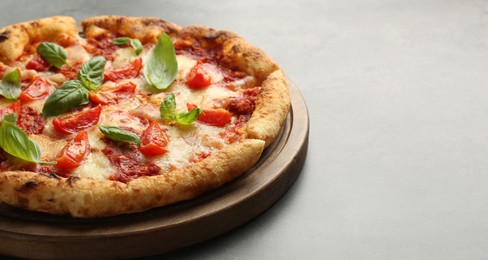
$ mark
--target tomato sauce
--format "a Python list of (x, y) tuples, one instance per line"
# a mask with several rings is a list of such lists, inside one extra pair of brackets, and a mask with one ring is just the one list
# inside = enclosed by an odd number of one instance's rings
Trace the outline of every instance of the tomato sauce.
[(105, 139), (107, 146), (102, 151), (111, 163), (116, 167), (118, 171), (110, 176), (109, 179), (126, 183), (133, 179), (143, 176), (150, 176), (157, 175), (161, 172), (161, 168), (155, 164), (144, 161), (144, 157), (137, 148), (136, 145), (125, 143), (117, 143), (111, 140)]
[(106, 58), (108, 60), (112, 61), (114, 60), (113, 53), (118, 49), (117, 45), (110, 41), (114, 38), (110, 35), (105, 33), (103, 34), (98, 35), (93, 39), (88, 39), (87, 41), (88, 45), (84, 46), (87, 51), (95, 56), (102, 56)]

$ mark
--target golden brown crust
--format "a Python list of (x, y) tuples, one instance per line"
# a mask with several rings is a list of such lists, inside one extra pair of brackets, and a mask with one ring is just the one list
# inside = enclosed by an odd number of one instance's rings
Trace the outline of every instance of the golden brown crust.
[(262, 84), (262, 89), (256, 101), (256, 108), (252, 115), (251, 119), (247, 123), (244, 131), (247, 133), (247, 137), (257, 139), (264, 140), (267, 147), (274, 141), (284, 123), (290, 107), (290, 100), (285, 76), (281, 70), (277, 70), (270, 74)]
[(172, 37), (181, 29), (178, 25), (158, 18), (150, 17), (135, 17), (113, 16), (98, 16), (81, 21), (82, 28), (86, 38), (94, 38), (105, 31), (113, 33), (117, 36), (125, 36), (139, 39), (143, 44), (149, 42), (156, 42), (161, 33), (164, 32)]
[(199, 162), (163, 175), (138, 178), (126, 184), (121, 182), (86, 179), (50, 177), (32, 172), (18, 172), (12, 171), (0, 173), (0, 196), (4, 202), (15, 206), (53, 214), (70, 214), (75, 217), (100, 217), (137, 212), (193, 198), (204, 192), (217, 187), (237, 177), (254, 165), (259, 158), (265, 145), (263, 141), (250, 139), (234, 143), (228, 146)]
[(0, 61), (8, 64), (14, 61), (22, 55), (25, 48), (36, 42), (45, 41), (55, 41), (60, 36), (65, 33), (72, 35), (77, 35), (78, 29), (75, 21), (72, 17), (56, 16), (21, 23), (4, 27), (5, 28), (0, 29)]

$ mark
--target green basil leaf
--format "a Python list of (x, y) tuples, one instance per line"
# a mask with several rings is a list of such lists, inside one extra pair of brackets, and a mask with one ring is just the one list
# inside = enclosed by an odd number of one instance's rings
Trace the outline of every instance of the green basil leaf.
[(30, 139), (24, 131), (15, 125), (16, 118), (16, 114), (11, 114), (4, 117), (1, 123), (0, 128), (0, 146), (4, 151), (13, 156), (24, 160), (30, 162), (41, 164), (56, 164), (56, 162), (44, 162), (40, 161), (41, 157), (41, 152), (38, 144), (34, 141)]
[(140, 145), (140, 138), (135, 134), (129, 131), (121, 129), (121, 128), (114, 126), (98, 126), (101, 132), (107, 137), (112, 140), (121, 142), (125, 142), (136, 143), (134, 144)]
[(155, 46), (152, 50), (147, 59), (145, 63), (144, 70), (144, 75), (149, 84), (156, 88), (160, 90), (164, 90), (168, 88), (173, 82), (177, 76), (178, 68), (174, 47), (171, 38), (167, 34), (163, 33), (158, 40)]
[(80, 80), (87, 89), (92, 90), (97, 90), (100, 85), (102, 85), (104, 77), (104, 69), (106, 62), (105, 58), (101, 56), (96, 56), (92, 58), (82, 66), (78, 73), (78, 80)]
[(163, 102), (161, 103), (160, 108), (160, 114), (162, 118), (169, 121), (173, 121), (175, 117), (175, 113), (174, 111), (176, 107), (175, 97), (173, 93), (170, 93), (170, 94), (166, 96)]
[(195, 108), (190, 111), (186, 113), (180, 113), (175, 116), (175, 122), (182, 125), (188, 125), (192, 123), (198, 119), (198, 117), (202, 112), (203, 111), (199, 108)]
[(119, 37), (117, 38), (113, 40), (112, 39), (112, 43), (116, 44), (117, 45), (122, 45), (126, 44), (130, 42), (131, 38), (127, 37)]
[(48, 42), (44, 42), (40, 43), (37, 49), (38, 54), (42, 56), (48, 63), (56, 67), (56, 68), (60, 68), (62, 66), (66, 63), (67, 53), (64, 49), (64, 48), (54, 43)]
[(82, 82), (78, 80), (72, 80), (66, 82), (59, 88), (50, 95), (46, 101), (42, 110), (42, 116), (46, 117), (58, 115), (85, 104), (89, 104), (89, 99), (88, 90), (84, 87)]
[(171, 122), (175, 122), (182, 125), (187, 125), (193, 123), (203, 111), (199, 108), (195, 108), (188, 112), (176, 113), (175, 111), (176, 107), (176, 103), (174, 94), (170, 92), (170, 94), (166, 96), (160, 106), (160, 114), (163, 119)]
[(120, 37), (113, 40), (111, 42), (117, 45), (122, 45), (130, 43), (131, 45), (134, 49), (136, 53), (136, 55), (139, 55), (141, 51), (142, 53), (143, 48), (142, 44), (139, 39), (135, 39), (127, 37)]
[(131, 45), (134, 49), (136, 53), (136, 55), (138, 55), (142, 52), (143, 48), (143, 46), (139, 39), (131, 39), (130, 43)]
[(10, 99), (17, 100), (21, 92), (20, 81), (20, 70), (16, 69), (4, 75), (4, 76), (0, 83), (0, 95), (4, 96), (5, 98)]

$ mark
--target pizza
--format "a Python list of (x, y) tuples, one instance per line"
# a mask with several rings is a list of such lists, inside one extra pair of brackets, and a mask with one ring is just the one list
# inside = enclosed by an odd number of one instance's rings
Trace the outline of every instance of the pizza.
[(237, 178), (255, 165), (265, 149), (276, 139), (289, 111), (290, 103), (285, 75), (270, 57), (235, 33), (196, 25), (183, 27), (158, 18), (144, 17), (100, 16), (81, 21), (81, 31), (73, 17), (55, 16), (7, 26), (0, 30), (0, 202), (33, 211), (83, 218), (105, 217), (139, 212), (194, 198)]

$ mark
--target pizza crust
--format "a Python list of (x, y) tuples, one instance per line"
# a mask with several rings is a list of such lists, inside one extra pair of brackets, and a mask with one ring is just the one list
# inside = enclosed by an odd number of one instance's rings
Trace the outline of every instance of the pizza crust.
[(88, 38), (94, 38), (101, 33), (106, 32), (114, 33), (117, 36), (125, 36), (139, 39), (144, 44), (148, 42), (156, 42), (158, 38), (163, 32), (173, 37), (181, 28), (175, 24), (158, 18), (150, 17), (135, 17), (113, 16), (99, 16), (83, 20), (81, 23), (84, 34)]
[(193, 198), (204, 192), (215, 188), (239, 176), (256, 163), (260, 156), (264, 147), (264, 141), (248, 139), (230, 145), (199, 162), (163, 175), (142, 177), (127, 183), (99, 180), (71, 178), (63, 178), (55, 176), (47, 176), (32, 172), (19, 172), (11, 171), (0, 174), (0, 196), (5, 203), (35, 211), (46, 212), (53, 214), (70, 214), (75, 217), (85, 218), (92, 217), (102, 217), (137, 212)]
[(258, 96), (256, 103), (256, 107), (250, 119), (247, 123), (244, 130), (248, 138), (264, 140), (266, 143), (266, 148), (274, 141), (283, 125), (290, 107), (290, 99), (285, 76), (281, 70), (276, 70), (270, 74), (262, 84), (262, 89)]
[(25, 48), (36, 42), (45, 41), (56, 41), (62, 34), (66, 33), (73, 36), (78, 34), (78, 30), (76, 22), (72, 17), (60, 16), (55, 16), (53, 17), (45, 18), (12, 25), (0, 29), (0, 61), (7, 64), (11, 63), (20, 57), (23, 53)]

